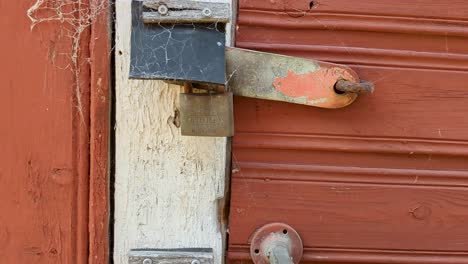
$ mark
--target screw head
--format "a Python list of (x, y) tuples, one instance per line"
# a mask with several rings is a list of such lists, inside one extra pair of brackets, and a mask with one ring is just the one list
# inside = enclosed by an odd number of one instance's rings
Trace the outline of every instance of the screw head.
[(167, 15), (168, 11), (168, 7), (165, 5), (160, 5), (158, 8), (158, 13), (162, 15)]
[(200, 264), (200, 261), (196, 259), (192, 261), (191, 264)]
[(142, 263), (145, 264), (152, 264), (152, 260), (150, 259), (144, 259)]
[(204, 8), (202, 11), (203, 16), (208, 17), (210, 17), (212, 15), (212, 11), (208, 8)]

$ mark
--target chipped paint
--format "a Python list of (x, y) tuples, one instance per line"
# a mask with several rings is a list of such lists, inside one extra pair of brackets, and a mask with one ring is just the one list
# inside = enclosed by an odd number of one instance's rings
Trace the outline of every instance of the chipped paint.
[(235, 95), (270, 100), (307, 105), (325, 108), (340, 108), (349, 105), (357, 98), (357, 94), (351, 93), (339, 94), (335, 92), (334, 85), (337, 81), (343, 79), (355, 82), (360, 81), (356, 73), (348, 67), (339, 65), (301, 58), (234, 48), (227, 48), (226, 51), (228, 81), (227, 86)]
[[(327, 106), (331, 104), (338, 95), (334, 90), (334, 86), (337, 81), (341, 79), (352, 80), (356, 79), (345, 69), (335, 67), (330, 68), (321, 68), (315, 71), (311, 71), (303, 74), (299, 74), (291, 70), (289, 70), (287, 75), (283, 77), (279, 77), (275, 78), (273, 85), (275, 89), (283, 94), (283, 95), (295, 98), (306, 98), (305, 104), (316, 106)], [(348, 104), (354, 100), (354, 98), (350, 98)]]

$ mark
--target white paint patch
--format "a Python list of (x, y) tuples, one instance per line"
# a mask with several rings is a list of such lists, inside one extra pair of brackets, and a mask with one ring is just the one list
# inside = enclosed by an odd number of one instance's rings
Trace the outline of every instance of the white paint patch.
[(116, 50), (123, 53), (116, 55), (116, 114), (115, 215), (115, 236), (114, 261), (118, 264), (128, 263), (127, 255), (130, 249), (139, 248), (176, 248), (199, 247), (214, 248), (215, 264), (223, 263), (224, 235), (220, 229), (217, 216), (217, 200), (224, 197), (225, 179), (226, 139), (222, 138), (190, 137), (182, 137), (179, 129), (173, 123), (174, 113), (178, 106), (179, 86), (169, 86), (162, 81), (140, 81), (128, 79), (130, 42), (131, 14), (130, 0), (117, 0), (116, 5), (117, 20), (116, 25)]
[(328, 100), (328, 98), (319, 98), (317, 99), (307, 100), (307, 103), (311, 105), (315, 105), (327, 102)]

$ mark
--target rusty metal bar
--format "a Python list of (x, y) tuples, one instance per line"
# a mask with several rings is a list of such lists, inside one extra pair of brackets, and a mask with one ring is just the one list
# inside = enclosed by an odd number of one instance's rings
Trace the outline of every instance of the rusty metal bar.
[(335, 88), (338, 92), (345, 93), (349, 93), (366, 94), (373, 93), (374, 91), (374, 84), (368, 81), (364, 81), (362, 80), (359, 82), (355, 82), (344, 80), (340, 80), (335, 84)]

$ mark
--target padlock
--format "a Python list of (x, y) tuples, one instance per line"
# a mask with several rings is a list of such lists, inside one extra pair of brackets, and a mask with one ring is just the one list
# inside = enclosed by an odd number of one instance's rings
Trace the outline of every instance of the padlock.
[(191, 136), (229, 137), (234, 135), (233, 105), (233, 95), (231, 92), (213, 93), (180, 93), (180, 115), (181, 135)]

